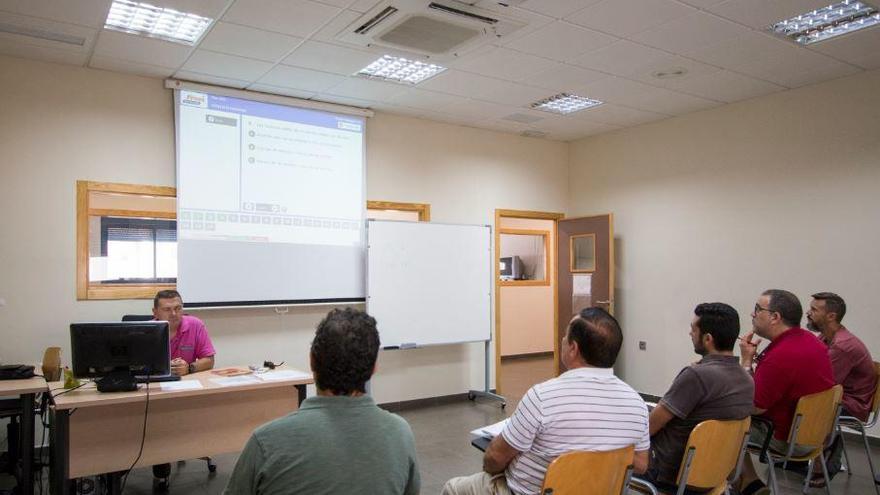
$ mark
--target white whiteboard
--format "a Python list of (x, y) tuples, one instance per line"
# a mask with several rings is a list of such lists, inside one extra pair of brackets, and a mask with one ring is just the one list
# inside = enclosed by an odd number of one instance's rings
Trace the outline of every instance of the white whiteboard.
[(370, 220), (367, 224), (367, 312), (377, 320), (382, 348), (406, 348), (491, 340), (491, 287), (492, 281), (491, 226), (439, 224), (413, 222)]

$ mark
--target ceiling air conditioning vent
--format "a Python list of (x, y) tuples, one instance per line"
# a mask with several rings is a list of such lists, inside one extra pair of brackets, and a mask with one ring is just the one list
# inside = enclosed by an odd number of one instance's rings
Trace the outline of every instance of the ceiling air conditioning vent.
[(419, 56), (435, 63), (452, 60), (484, 44), (504, 38), (526, 25), (525, 21), (509, 16), (509, 9), (499, 6), (479, 7), (454, 0), (431, 1), (427, 0), (384, 0), (337, 35), (336, 40), (372, 49), (376, 52), (407, 57)]

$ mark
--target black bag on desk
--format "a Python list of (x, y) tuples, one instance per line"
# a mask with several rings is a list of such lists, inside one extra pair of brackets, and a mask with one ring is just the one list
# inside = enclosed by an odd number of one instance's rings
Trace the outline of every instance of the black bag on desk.
[(26, 365), (2, 365), (0, 368), (0, 380), (27, 379), (35, 376), (34, 371), (34, 366)]

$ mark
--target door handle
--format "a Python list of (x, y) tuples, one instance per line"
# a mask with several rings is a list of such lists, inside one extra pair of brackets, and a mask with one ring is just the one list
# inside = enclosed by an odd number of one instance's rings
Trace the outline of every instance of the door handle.
[(612, 304), (613, 302), (613, 300), (605, 300), (601, 301), (594, 301), (598, 304)]

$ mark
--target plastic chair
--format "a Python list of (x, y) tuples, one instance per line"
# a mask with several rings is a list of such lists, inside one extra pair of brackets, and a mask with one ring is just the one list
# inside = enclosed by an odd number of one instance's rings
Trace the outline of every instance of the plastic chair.
[(570, 452), (560, 455), (548, 466), (541, 490), (541, 495), (598, 495), (621, 494), (627, 486), (631, 475), (634, 451), (633, 445), (610, 451), (582, 451)]
[[(836, 421), (839, 415), (842, 386), (836, 385), (826, 390), (801, 397), (798, 402), (787, 441), (789, 446), (787, 452), (780, 452), (769, 446), (772, 429), (764, 446), (748, 445), (749, 452), (760, 454), (762, 459), (766, 457), (768, 465), (768, 475), (772, 493), (779, 493), (774, 464), (793, 461), (809, 463), (802, 490), (805, 494), (808, 488), (814, 461), (818, 458), (821, 464), (826, 494), (830, 495), (830, 479), (823, 453), (825, 442), (837, 429)], [(805, 454), (798, 456), (794, 455), (795, 446), (811, 449)]]
[[(880, 363), (874, 361), (875, 374), (877, 377), (877, 383), (872, 401), (872, 408), (867, 422), (863, 422), (856, 417), (848, 416), (840, 416), (838, 419), (838, 433), (842, 435), (842, 428), (846, 428), (857, 431), (861, 436), (863, 440), (872, 478), (876, 479), (877, 477), (866, 433), (866, 430), (876, 425), (880, 416)], [(843, 446), (843, 452), (848, 475), (853, 473), (844, 441)], [(880, 487), (875, 482), (875, 492), (880, 495)]]
[[(707, 490), (707, 495), (716, 495), (728, 492), (728, 478), (734, 473), (732, 478), (738, 478), (747, 443), (751, 419), (747, 417), (741, 420), (709, 420), (699, 423), (690, 433), (676, 479), (677, 495), (682, 495), (687, 488)], [(655, 494), (659, 491), (649, 482), (634, 476), (629, 485), (638, 491), (645, 491)]]

